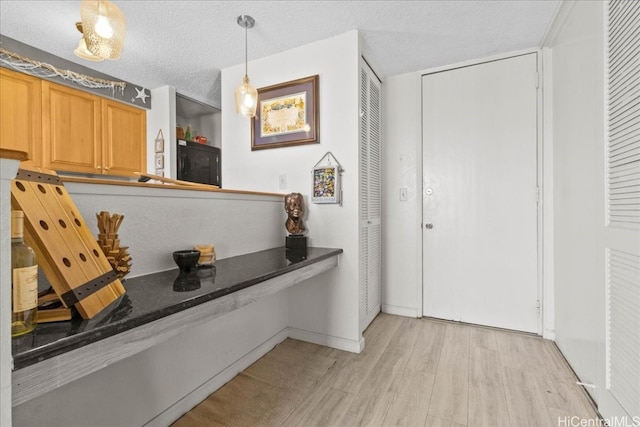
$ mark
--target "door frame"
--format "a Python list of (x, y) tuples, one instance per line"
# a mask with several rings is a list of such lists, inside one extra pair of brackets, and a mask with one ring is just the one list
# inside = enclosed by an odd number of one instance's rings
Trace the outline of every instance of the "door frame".
[[(422, 95), (424, 90), (422, 84), (424, 75), (456, 69), (501, 60), (533, 53), (537, 54), (537, 92), (537, 133), (536, 137), (537, 151), (536, 161), (537, 169), (538, 202), (537, 207), (537, 292), (539, 304), (539, 314), (537, 324), (537, 333), (547, 339), (555, 339), (554, 327), (553, 280), (553, 191), (552, 186), (553, 178), (552, 145), (551, 133), (545, 134), (544, 120), (548, 118), (544, 115), (544, 93), (543, 76), (550, 77), (544, 73), (543, 61), (544, 57), (542, 49), (536, 48), (515, 51), (427, 69), (420, 71), (420, 111), (422, 111)], [(416, 295), (420, 318), (424, 312), (423, 297), (424, 275), (423, 252), (424, 227), (423, 218), (423, 207), (425, 186), (423, 156), (423, 125), (421, 121), (420, 130), (420, 136), (417, 140), (416, 155), (418, 156), (417, 181), (420, 186), (420, 203), (417, 203), (417, 214), (420, 221), (420, 227), (417, 232), (420, 245), (420, 249), (416, 255), (417, 265), (417, 275), (421, 280), (416, 288)]]

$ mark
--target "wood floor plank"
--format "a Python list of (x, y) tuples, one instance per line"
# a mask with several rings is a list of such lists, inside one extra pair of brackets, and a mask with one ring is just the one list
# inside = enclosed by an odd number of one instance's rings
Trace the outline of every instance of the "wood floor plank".
[(368, 380), (381, 355), (387, 347), (389, 343), (397, 333), (404, 320), (398, 316), (393, 316), (385, 314), (380, 314), (364, 333), (366, 344), (365, 350), (361, 354), (352, 356), (336, 362), (335, 369), (331, 369), (323, 380), (325, 386), (329, 386), (344, 391), (353, 395), (357, 395)]
[(469, 358), (470, 330), (468, 326), (449, 322), (446, 327), (440, 358), (429, 408), (429, 415), (442, 419), (465, 425), (467, 424), (469, 388)]
[(497, 351), (478, 346), (471, 349), (470, 377), (469, 383), (468, 426), (472, 427), (481, 426), (485, 427), (510, 426), (509, 415), (505, 393), (505, 387), (500, 360)]
[(416, 322), (418, 326), (416, 339), (412, 353), (408, 364), (419, 371), (435, 374), (439, 363), (446, 327), (446, 323), (441, 321), (427, 320), (420, 319)]
[(428, 416), (426, 422), (425, 427), (467, 427), (466, 424), (462, 424), (454, 422), (455, 421), (447, 420), (443, 419), (432, 416)]
[(257, 361), (244, 371), (247, 374), (260, 379), (270, 384), (282, 387), (288, 387), (296, 389), (301, 392), (305, 392), (321, 378), (331, 367), (337, 360), (320, 355), (311, 353), (305, 353), (282, 346), (277, 346), (273, 350)]
[(401, 322), (396, 334), (390, 341), (374, 366), (366, 383), (356, 396), (346, 415), (341, 421), (341, 425), (381, 426), (384, 420), (395, 396), (401, 385), (402, 380), (416, 337), (417, 323), (406, 317)]
[(497, 347), (500, 354), (501, 362), (503, 366), (523, 370), (531, 370), (529, 354), (521, 335), (517, 333), (503, 330), (497, 330), (495, 333)]
[(284, 427), (317, 426), (340, 426), (339, 422), (345, 415), (351, 403), (353, 396), (341, 390), (334, 389), (329, 387), (318, 386), (305, 396), (304, 400), (285, 419), (280, 425)]
[(228, 410), (220, 415), (224, 417), (222, 421), (231, 425), (236, 425), (240, 419), (248, 419), (252, 425), (278, 425), (287, 417), (302, 400), (303, 396), (295, 389), (289, 389), (270, 384), (241, 372), (234, 380), (228, 383), (220, 390), (213, 395), (212, 402), (218, 406)]
[(484, 327), (472, 326), (470, 328), (470, 344), (471, 348), (478, 347), (490, 350), (497, 350), (497, 343), (494, 329)]
[(503, 369), (505, 388), (505, 392), (509, 413), (509, 417), (511, 425), (525, 427), (541, 427), (551, 425), (549, 413), (544, 401), (544, 398), (541, 390), (537, 383), (535, 373), (510, 367), (504, 367)]
[(365, 332), (366, 348), (362, 354), (351, 353), (290, 339), (286, 340), (174, 423), (174, 427), (262, 426), (311, 427), (375, 426), (458, 427), (489, 426), (494, 427), (563, 426), (561, 419), (574, 416), (587, 420), (597, 420), (598, 415), (585, 393), (576, 383), (577, 379), (554, 343), (533, 335), (430, 319), (413, 319), (381, 314)]
[(405, 370), (397, 390), (394, 395), (382, 424), (385, 426), (401, 426), (405, 427), (424, 426), (428, 415), (429, 404), (435, 380), (435, 375), (431, 373), (417, 370), (408, 366)]

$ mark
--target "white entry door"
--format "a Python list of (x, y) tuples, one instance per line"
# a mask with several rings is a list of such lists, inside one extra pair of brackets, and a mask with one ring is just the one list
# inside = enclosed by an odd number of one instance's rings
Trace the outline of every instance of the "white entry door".
[(539, 333), (537, 206), (537, 53), (524, 55), (423, 75), (423, 315), (477, 324)]

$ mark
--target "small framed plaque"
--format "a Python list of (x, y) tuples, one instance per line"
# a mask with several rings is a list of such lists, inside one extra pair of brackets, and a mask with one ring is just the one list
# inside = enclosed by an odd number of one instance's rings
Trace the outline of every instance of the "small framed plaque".
[(164, 154), (162, 153), (156, 153), (155, 156), (155, 169), (163, 169), (164, 167)]
[(164, 151), (164, 139), (163, 134), (161, 129), (160, 129), (157, 136), (155, 140), (155, 153), (163, 153)]
[(329, 166), (318, 166), (314, 167), (313, 172), (312, 202), (328, 204), (333, 203), (340, 203), (340, 175), (339, 166), (327, 165)]

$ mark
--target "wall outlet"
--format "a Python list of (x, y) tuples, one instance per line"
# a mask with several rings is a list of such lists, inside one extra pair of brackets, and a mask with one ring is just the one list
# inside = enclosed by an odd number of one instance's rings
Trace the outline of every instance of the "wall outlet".
[(407, 201), (407, 188), (400, 188), (400, 201)]
[(286, 174), (280, 174), (279, 177), (279, 189), (286, 189), (287, 187), (287, 178)]

